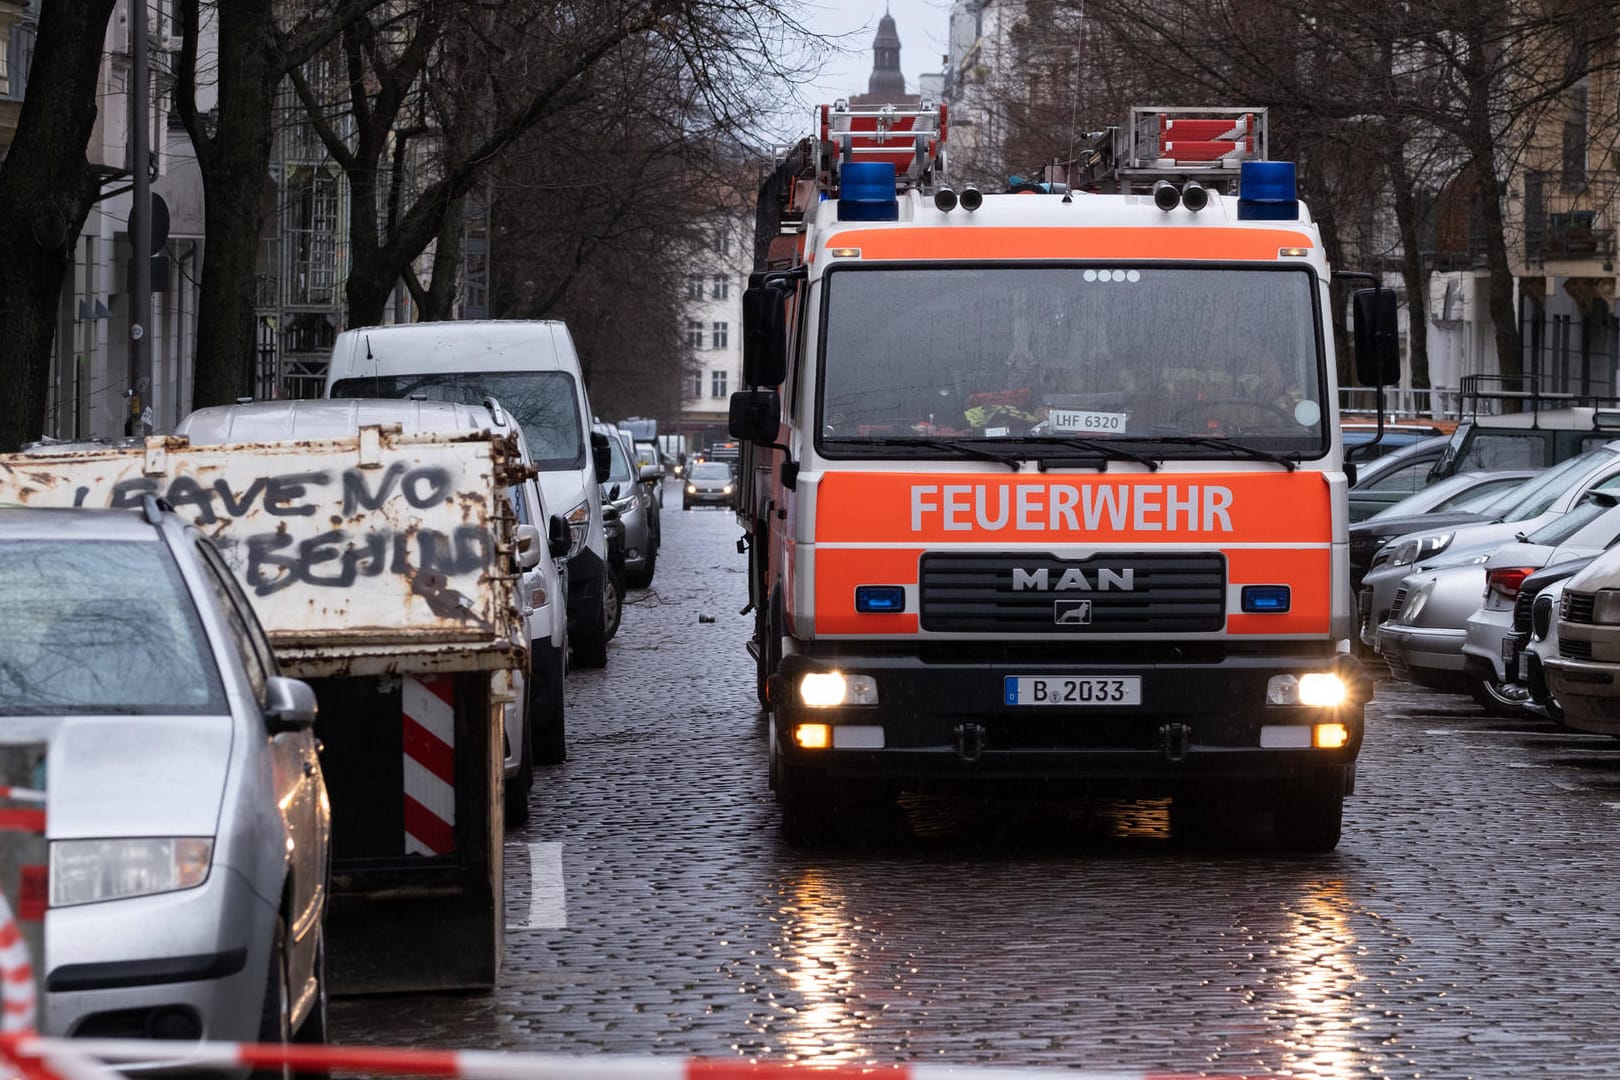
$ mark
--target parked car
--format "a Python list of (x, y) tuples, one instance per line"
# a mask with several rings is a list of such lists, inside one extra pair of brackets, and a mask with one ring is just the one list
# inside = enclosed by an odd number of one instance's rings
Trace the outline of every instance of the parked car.
[(1577, 730), (1620, 736), (1620, 548), (1615, 546), (1565, 583), (1557, 615), (1557, 656), (1546, 656), (1544, 666), (1549, 691), (1562, 707), (1566, 725)]
[(1358, 522), (1428, 485), (1430, 471), (1448, 445), (1448, 437), (1443, 434), (1425, 437), (1366, 462), (1357, 462), (1356, 479), (1349, 489), (1348, 503), (1351, 522)]
[(621, 582), (615, 584), (621, 592), (618, 602), (622, 605), (622, 586), (643, 588), (650, 584), (655, 573), (658, 545), (653, 519), (657, 508), (642, 477), (644, 470), (634, 458), (630, 436), (614, 426), (598, 422), (594, 428), (608, 437), (610, 442), (611, 462), (607, 478), (601, 486), (603, 505), (612, 507), (617, 511), (623, 534)]
[(683, 487), (682, 509), (700, 506), (734, 507), (736, 503), (737, 482), (731, 466), (724, 462), (708, 459), (689, 466)]
[(327, 991), (321, 930), (328, 891), (330, 809), (313, 730), (317, 700), (307, 683), (283, 677), (249, 600), (205, 535), (148, 497), (142, 510), (0, 509), (0, 709), (9, 739), (47, 744), (48, 874), (44, 976), (46, 1033), (72, 1036), (324, 1042)]
[(1531, 648), (1533, 642), (1545, 639), (1553, 622), (1548, 613), (1553, 610), (1564, 583), (1595, 559), (1596, 555), (1559, 561), (1527, 576), (1520, 585), (1505, 626), (1499, 614), (1484, 607), (1470, 618), (1464, 647), (1466, 671), (1475, 666), (1485, 680), (1481, 685), (1488, 695), (1482, 702), (1491, 713), (1524, 712), (1563, 722), (1562, 709), (1547, 691), (1540, 660)]
[(1341, 429), (1344, 448), (1348, 452), (1353, 451), (1352, 459), (1359, 462), (1369, 462), (1416, 442), (1439, 435), (1448, 435), (1447, 430), (1433, 424), (1395, 421), (1386, 421), (1380, 435), (1377, 423), (1348, 421), (1343, 423)]
[(1432, 561), (1450, 553), (1487, 554), (1520, 532), (1530, 532), (1569, 510), (1586, 490), (1620, 488), (1620, 439), (1567, 460), (1522, 484), (1520, 501), (1503, 512), (1497, 521), (1458, 525), (1414, 532), (1389, 540), (1375, 555), (1358, 594), (1357, 606), (1363, 643), (1374, 648), (1378, 625), (1389, 618), (1394, 595), (1407, 574), (1439, 564)]
[(1546, 661), (1558, 655), (1558, 615), (1564, 589), (1571, 578), (1563, 577), (1546, 586), (1535, 598), (1530, 606), (1528, 638), (1518, 659), (1518, 677), (1528, 690), (1534, 707), (1558, 723), (1565, 723), (1565, 718), (1561, 703), (1552, 692), (1546, 678)]
[(1351, 525), (1348, 531), (1352, 594), (1356, 595), (1376, 553), (1389, 539), (1419, 530), (1431, 530), (1446, 526), (1494, 520), (1497, 514), (1505, 511), (1520, 501), (1519, 486), (1536, 473), (1532, 469), (1498, 472), (1468, 472), (1444, 479), (1419, 490), (1365, 519)]
[(1490, 691), (1502, 683), (1501, 671), (1470, 666), (1463, 650), (1469, 618), (1485, 603), (1497, 606), (1505, 630), (1520, 583), (1532, 573), (1550, 564), (1599, 552), (1620, 538), (1620, 509), (1612, 492), (1588, 492), (1573, 509), (1547, 522), (1541, 528), (1490, 552), (1477, 550), (1452, 556), (1450, 565), (1438, 566), (1406, 576), (1396, 594), (1389, 619), (1378, 627), (1377, 645), (1396, 677), (1436, 688), (1465, 690), (1489, 710), (1511, 704)]
[[(567, 568), (564, 560), (571, 540), (567, 523), (558, 515), (548, 515), (542, 486), (531, 478), (511, 490), (521, 549), (518, 555), (516, 590), (530, 638), (530, 661), (520, 700), (505, 707), (505, 821), (516, 826), (527, 822), (534, 764), (557, 764), (567, 759), (564, 681), (567, 647), (565, 605)], [(182, 419), (174, 431), (197, 445), (287, 441), (355, 435), (362, 427), (396, 423), (404, 433), (489, 430), (512, 434), (517, 439), (521, 461), (532, 464), (524, 433), (494, 398), (479, 406), (452, 402), (379, 398), (254, 402), (197, 409)]]

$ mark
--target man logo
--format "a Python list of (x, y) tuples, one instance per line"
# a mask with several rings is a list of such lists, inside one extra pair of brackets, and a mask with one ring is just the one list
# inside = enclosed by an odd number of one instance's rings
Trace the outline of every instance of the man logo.
[(1091, 621), (1091, 610), (1092, 604), (1090, 600), (1068, 600), (1060, 599), (1054, 601), (1054, 622), (1059, 625), (1089, 625)]

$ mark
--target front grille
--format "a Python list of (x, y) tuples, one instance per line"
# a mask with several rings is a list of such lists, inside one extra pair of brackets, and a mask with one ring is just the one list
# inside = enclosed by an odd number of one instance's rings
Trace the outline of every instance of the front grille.
[[(1064, 560), (1049, 554), (1016, 556), (999, 553), (923, 556), (920, 571), (920, 623), (924, 630), (940, 632), (1066, 633), (1091, 634), (1220, 631), (1225, 625), (1225, 558), (1217, 553), (1109, 553), (1082, 560)], [(1131, 588), (1121, 587), (1127, 577)]]
[(1592, 660), (1592, 641), (1559, 637), (1559, 653), (1562, 658), (1577, 660)]
[(1566, 590), (1562, 599), (1561, 617), (1566, 621), (1574, 623), (1589, 624), (1593, 623), (1593, 614), (1595, 594), (1574, 592)]
[(1385, 620), (1386, 621), (1393, 621), (1397, 620), (1403, 608), (1408, 591), (1404, 586), (1397, 589), (1391, 608)]
[(1512, 613), (1510, 628), (1512, 633), (1521, 635), (1529, 633), (1531, 625), (1531, 612), (1537, 594), (1521, 591), (1515, 601)]

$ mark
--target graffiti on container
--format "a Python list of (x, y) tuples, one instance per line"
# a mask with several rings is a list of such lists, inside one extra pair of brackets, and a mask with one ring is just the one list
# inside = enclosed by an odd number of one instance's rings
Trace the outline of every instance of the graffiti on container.
[[(316, 535), (294, 538), (283, 520), (273, 529), (250, 533), (215, 533), (215, 544), (259, 597), (299, 584), (346, 589), (360, 580), (388, 573), (435, 583), (431, 593), (440, 595), (445, 578), (481, 570), (494, 564), (495, 538), (485, 526), (467, 523), (445, 531), (414, 524), (402, 529), (389, 526), (334, 527)], [(234, 490), (223, 476), (206, 485), (188, 474), (164, 478), (134, 477), (115, 482), (107, 505), (113, 508), (140, 507), (145, 496), (158, 496), (203, 527), (242, 518), (257, 509), (275, 518), (306, 518), (332, 509), (335, 494), (341, 493), (342, 519), (353, 520), (357, 513), (377, 510), (395, 496), (416, 510), (443, 506), (453, 495), (453, 474), (441, 466), (392, 464), (373, 482), (364, 470), (295, 472), (253, 479), (245, 489)], [(79, 488), (74, 503), (82, 506), (91, 489)]]

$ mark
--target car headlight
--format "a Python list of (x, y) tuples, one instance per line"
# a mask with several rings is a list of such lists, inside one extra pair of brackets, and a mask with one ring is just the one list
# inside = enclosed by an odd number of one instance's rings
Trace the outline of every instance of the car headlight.
[(697, 494), (697, 489), (695, 484), (688, 483), (686, 487), (686, 492), (689, 494)]
[(723, 487), (722, 494), (729, 495), (733, 493), (733, 485), (728, 484)]
[(1415, 624), (1419, 616), (1426, 605), (1432, 593), (1435, 583), (1431, 580), (1418, 589), (1416, 593), (1409, 597), (1400, 615), (1399, 622), (1406, 625)]
[(639, 499), (635, 492), (614, 502), (613, 505), (621, 514), (627, 513), (633, 508), (638, 505)]
[(1393, 566), (1410, 565), (1444, 551), (1454, 539), (1454, 533), (1447, 532), (1417, 537), (1406, 540), (1395, 549), (1389, 560), (1389, 565)]
[(584, 547), (589, 527), (590, 516), (588, 500), (579, 504), (569, 511), (565, 516), (570, 529), (570, 546), (567, 557), (572, 557)]
[(1596, 592), (1594, 599), (1593, 614), (1592, 621), (1596, 624), (1620, 624), (1620, 590), (1614, 589), (1601, 589)]
[(52, 841), (49, 848), (49, 886), (51, 907), (62, 907), (183, 890), (203, 884), (210, 870), (213, 840), (207, 837), (71, 840)]

